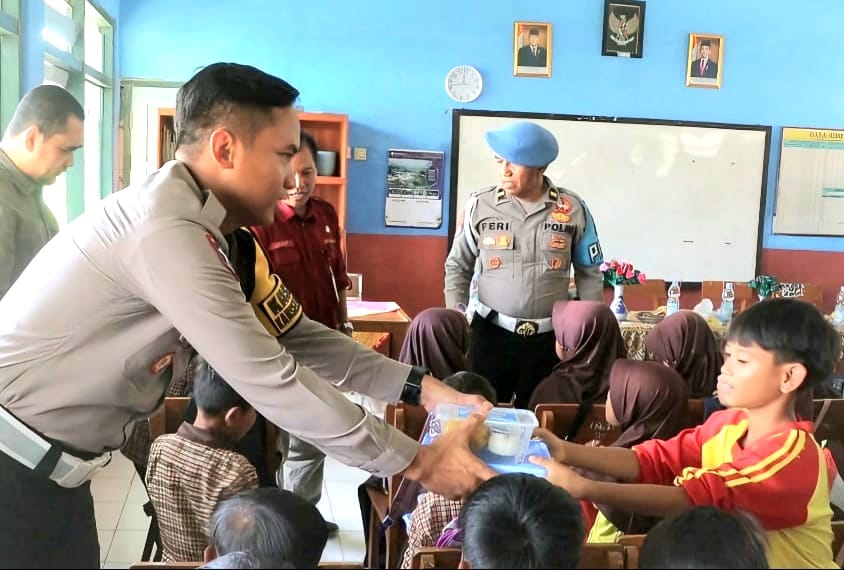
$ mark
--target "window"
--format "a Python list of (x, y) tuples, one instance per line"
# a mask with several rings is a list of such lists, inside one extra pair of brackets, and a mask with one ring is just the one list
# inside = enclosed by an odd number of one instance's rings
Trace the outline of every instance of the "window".
[(0, 0), (0, 132), (4, 131), (10, 120), (20, 97), (20, 68), (18, 28), (19, 0)]
[(45, 23), (42, 35), (44, 42), (44, 82), (58, 84), (68, 89), (82, 104), (85, 111), (84, 133), (85, 139), (83, 148), (75, 158), (74, 165), (52, 185), (44, 189), (44, 198), (61, 226), (97, 203), (105, 195), (112, 191), (113, 183), (114, 75), (113, 66), (114, 60), (113, 25), (91, 0), (43, 0), (45, 7)]

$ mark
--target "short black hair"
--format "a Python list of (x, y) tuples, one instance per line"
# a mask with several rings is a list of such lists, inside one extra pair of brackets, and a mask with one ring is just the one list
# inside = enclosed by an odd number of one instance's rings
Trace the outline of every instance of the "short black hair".
[(232, 63), (215, 63), (202, 69), (180, 88), (177, 94), (175, 117), (176, 148), (196, 143), (206, 131), (221, 125), (239, 128), (250, 138), (271, 120), (271, 109), (290, 107), (299, 95), (298, 91), (285, 81), (251, 66)]
[(209, 540), (219, 556), (233, 552), (247, 552), (261, 561), (274, 561), (274, 565), (261, 565), (267, 568), (287, 567), (302, 568), (317, 568), (328, 538), (326, 522), (316, 507), (292, 492), (272, 487), (265, 487), (241, 492), (218, 504), (209, 523)]
[(552, 484), (545, 479), (525, 474), (501, 474), (482, 483), (466, 500), (458, 517), (463, 531), (463, 558), (473, 568), (577, 568), (585, 532), (582, 512), (577, 502), (563, 489)]
[(477, 373), (466, 371), (459, 371), (448, 376), (443, 379), (443, 383), (459, 392), (466, 394), (470, 394), (483, 396), (487, 400), (492, 403), (497, 402), (497, 395), (495, 389), (487, 378)]
[(317, 159), (318, 147), (316, 142), (314, 138), (309, 133), (302, 129), (300, 136), (300, 151), (306, 148), (310, 151), (313, 158), (315, 161)]
[(725, 511), (708, 505), (693, 508), (659, 522), (648, 532), (640, 552), (639, 567), (643, 569), (670, 568), (684, 569), (727, 568), (769, 568), (766, 552), (767, 541), (765, 533), (756, 519), (747, 513), (739, 510)]
[(7, 128), (7, 135), (16, 136), (32, 126), (36, 126), (45, 138), (66, 130), (68, 119), (71, 115), (84, 121), (84, 111), (82, 105), (64, 88), (54, 85), (41, 85), (31, 90), (21, 99)]
[(731, 322), (726, 339), (744, 346), (755, 344), (774, 354), (777, 363), (794, 362), (802, 364), (807, 370), (807, 377), (800, 389), (808, 388), (822, 383), (830, 378), (841, 352), (841, 337), (815, 306), (809, 303), (793, 298), (776, 298), (760, 302), (739, 313)]
[(539, 34), (539, 32), (537, 28), (531, 28), (529, 31), (529, 36), (534, 36), (532, 35), (538, 36)]
[(251, 408), (250, 404), (240, 395), (203, 359), (195, 359), (193, 378), (193, 384), (192, 395), (198, 409), (209, 415), (214, 416), (225, 414), (229, 410), (236, 407), (247, 409)]

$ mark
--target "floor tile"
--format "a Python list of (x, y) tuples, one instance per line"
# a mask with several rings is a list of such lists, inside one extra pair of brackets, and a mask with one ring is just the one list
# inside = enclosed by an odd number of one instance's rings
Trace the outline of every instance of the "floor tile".
[(129, 492), (131, 484), (131, 479), (124, 477), (104, 477), (106, 478), (95, 477), (91, 484), (91, 491), (95, 501), (101, 501), (108, 502), (115, 501), (124, 502)]
[(127, 502), (124, 507), (118, 523), (117, 530), (148, 530), (150, 523), (150, 517), (147, 516), (141, 505), (135, 504), (131, 504)]
[(120, 478), (124, 479), (129, 477), (136, 472), (133, 464), (121, 454), (118, 452), (113, 452), (111, 460), (107, 466), (97, 473), (94, 480), (105, 478)]
[(329, 539), (323, 552), (322, 561), (339, 562), (344, 561), (343, 552), (339, 539), (336, 536)]
[(98, 530), (115, 530), (121, 515), (123, 509), (124, 503), (120, 501), (105, 502), (101, 501), (94, 501), (95, 512), (95, 516)]
[(144, 505), (149, 499), (144, 484), (136, 474), (132, 481), (131, 486), (126, 500), (127, 504), (133, 504)]
[(338, 535), (343, 551), (344, 556), (343, 560), (347, 562), (363, 562), (366, 552), (366, 546), (362, 531), (358, 532), (347, 532), (341, 530)]
[(147, 533), (146, 531), (124, 530), (119, 530), (114, 532), (114, 536), (106, 561), (110, 563), (125, 563), (127, 564), (139, 561), (142, 555)]
[(100, 562), (105, 562), (107, 555), (113, 537), (114, 531), (110, 530), (104, 530), (106, 531), (97, 530), (100, 549)]

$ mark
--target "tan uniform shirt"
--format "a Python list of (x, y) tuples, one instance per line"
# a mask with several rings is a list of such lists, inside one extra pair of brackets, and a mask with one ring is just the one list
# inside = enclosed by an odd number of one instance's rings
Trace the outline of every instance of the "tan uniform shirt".
[(269, 335), (246, 300), (222, 248), (227, 247), (219, 229), (226, 212), (212, 193), (200, 189), (183, 164), (171, 161), (142, 184), (117, 192), (65, 228), (40, 252), (0, 302), (0, 403), (32, 427), (79, 450), (98, 452), (121, 447), (131, 422), (152, 412), (159, 404), (170, 376), (166, 371), (179, 345), (180, 333), (227, 381), (269, 421), (314, 443), (330, 456), (384, 477), (405, 469), (418, 451), (418, 443), (364, 412), (336, 389), (353, 390), (387, 401), (397, 401), (411, 368), (383, 357), (346, 337), (304, 317), (280, 341)]
[(57, 221), (42, 200), (42, 187), (16, 167), (4, 152), (0, 149), (0, 297), (2, 297), (35, 255), (58, 231)]
[(529, 319), (550, 318), (554, 302), (567, 299), (570, 269), (574, 265), (575, 281), (580, 299), (602, 301), (602, 276), (599, 267), (603, 260), (600, 244), (593, 219), (583, 200), (574, 193), (555, 187), (546, 177), (545, 184), (548, 189), (543, 199), (544, 205), (528, 213), (518, 200), (499, 188), (492, 187), (472, 194), (465, 209), (445, 265), (445, 290), (446, 306), (453, 308), (468, 301), (470, 283), (478, 260), (478, 298), (480, 302), (507, 316)]

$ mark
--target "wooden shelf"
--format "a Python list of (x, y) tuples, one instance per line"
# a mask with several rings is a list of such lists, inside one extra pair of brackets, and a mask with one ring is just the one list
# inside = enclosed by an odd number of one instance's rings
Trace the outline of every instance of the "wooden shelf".
[(316, 185), (332, 185), (332, 186), (345, 184), (346, 180), (344, 178), (337, 176), (317, 176), (316, 181)]

